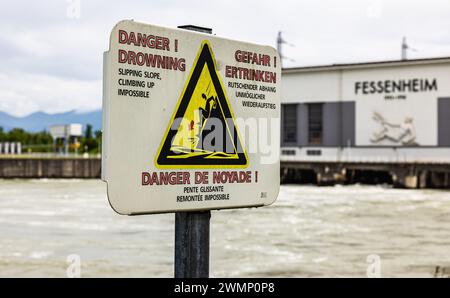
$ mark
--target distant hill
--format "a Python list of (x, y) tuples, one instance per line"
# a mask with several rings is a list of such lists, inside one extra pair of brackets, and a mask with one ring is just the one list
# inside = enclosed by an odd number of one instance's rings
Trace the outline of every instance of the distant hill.
[(72, 111), (61, 113), (50, 114), (43, 112), (36, 112), (24, 117), (16, 117), (4, 112), (0, 112), (0, 125), (6, 132), (14, 128), (21, 128), (30, 132), (36, 132), (44, 130), (48, 130), (49, 126), (59, 124), (79, 123), (83, 125), (83, 130), (86, 126), (86, 124), (91, 124), (94, 130), (100, 130), (102, 125), (102, 110), (97, 110), (95, 111), (83, 113)]

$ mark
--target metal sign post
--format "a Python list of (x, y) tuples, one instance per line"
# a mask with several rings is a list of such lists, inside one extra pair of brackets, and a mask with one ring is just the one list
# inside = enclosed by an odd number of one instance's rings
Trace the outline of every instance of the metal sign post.
[(210, 226), (210, 220), (211, 214), (209, 210), (204, 212), (181, 212), (175, 213), (175, 278), (209, 278), (209, 248)]
[[(211, 211), (205, 211), (203, 212), (179, 212), (175, 213), (175, 233), (174, 274), (175, 278), (209, 278), (209, 251), (210, 223)], [(212, 34), (212, 29), (187, 25), (177, 27), (183, 29), (202, 32)]]

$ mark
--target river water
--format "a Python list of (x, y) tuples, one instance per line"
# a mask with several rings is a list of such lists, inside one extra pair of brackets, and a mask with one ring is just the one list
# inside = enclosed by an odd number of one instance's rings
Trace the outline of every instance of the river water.
[[(267, 208), (213, 211), (211, 223), (211, 276), (219, 277), (366, 277), (367, 268), (385, 277), (432, 277), (436, 266), (450, 266), (450, 192), (435, 190), (406, 190), (392, 189), (387, 186), (346, 186), (326, 187), (283, 185), (277, 203)], [(95, 180), (0, 180), (0, 277), (66, 277), (69, 255), (78, 255), (81, 261), (81, 277), (171, 277), (173, 273), (174, 214), (128, 217), (115, 214), (108, 205), (105, 183)]]

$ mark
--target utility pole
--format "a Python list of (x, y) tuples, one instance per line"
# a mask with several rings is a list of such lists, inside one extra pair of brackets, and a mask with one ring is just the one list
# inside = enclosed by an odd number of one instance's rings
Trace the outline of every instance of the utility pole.
[(292, 47), (295, 45), (289, 43), (285, 40), (283, 39), (282, 35), (282, 31), (279, 31), (277, 37), (277, 50), (281, 60), (280, 62), (282, 67), (283, 67), (283, 60), (287, 59), (288, 60), (294, 62), (295, 60), (289, 58), (283, 55), (282, 46), (284, 44), (286, 44)]
[(407, 60), (407, 53), (408, 47), (406, 37), (403, 37), (402, 46), (401, 59), (403, 60)]
[(408, 50), (411, 51), (418, 51), (415, 49), (410, 47), (407, 42), (407, 38), (405, 37), (403, 37), (401, 49), (401, 60), (407, 60), (408, 58)]

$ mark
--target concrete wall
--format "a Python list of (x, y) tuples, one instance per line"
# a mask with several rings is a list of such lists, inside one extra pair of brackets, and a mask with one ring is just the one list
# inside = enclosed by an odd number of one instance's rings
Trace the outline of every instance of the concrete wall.
[(334, 102), (330, 103), (323, 103), (323, 141), (322, 145), (327, 147), (331, 146), (335, 146), (339, 147), (341, 138), (342, 128), (341, 130), (342, 125), (342, 121), (341, 104), (338, 102)]
[[(316, 67), (284, 69), (282, 79), (282, 104), (297, 104), (324, 103), (324, 147), (343, 145), (348, 146), (380, 148), (385, 147), (395, 147), (400, 148), (409, 146), (422, 147), (450, 146), (449, 125), (450, 124), (447, 99), (450, 95), (450, 59), (432, 59), (420, 61), (409, 60), (400, 62), (351, 65), (342, 65), (323, 67)], [(387, 137), (378, 139), (373, 137), (382, 130), (381, 118), (394, 125), (409, 125), (413, 126), (412, 142), (404, 138)], [(364, 91), (356, 87), (366, 83), (381, 85), (403, 82), (411, 84), (412, 81), (420, 81), (435, 82), (435, 88), (406, 88), (402, 91), (385, 88), (378, 89), (374, 92)], [(342, 114), (334, 110), (344, 107), (337, 104), (351, 101), (355, 106), (342, 109)], [(309, 146), (302, 137), (298, 146)], [(351, 108), (355, 117), (348, 118)], [(338, 116), (343, 114), (341, 124)], [(390, 131), (391, 135), (395, 135), (395, 131)], [(302, 135), (303, 127), (298, 133)], [(300, 113), (303, 106), (299, 106)], [(346, 129), (339, 130), (339, 126)]]
[(89, 158), (85, 159), (81, 158), (0, 158), (0, 178), (100, 178), (101, 170), (101, 159), (95, 158)]
[(450, 98), (440, 98), (438, 101), (438, 145), (442, 147), (450, 147)]
[(285, 72), (282, 75), (282, 103), (287, 103), (312, 102), (316, 103), (329, 102), (340, 100), (339, 94), (340, 94), (342, 72), (338, 71), (326, 71), (328, 72), (318, 71), (319, 72), (297, 73), (290, 74)]

